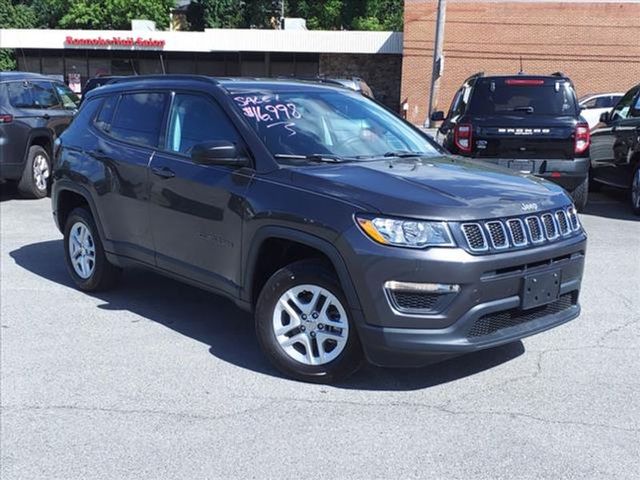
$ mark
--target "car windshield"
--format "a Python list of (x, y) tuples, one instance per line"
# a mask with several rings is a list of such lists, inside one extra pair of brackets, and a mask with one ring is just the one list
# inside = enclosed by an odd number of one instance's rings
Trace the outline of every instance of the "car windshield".
[(357, 93), (318, 89), (314, 90), (277, 92), (273, 91), (237, 93), (232, 96), (235, 103), (275, 157), (281, 159), (308, 158), (342, 160), (362, 160), (387, 156), (437, 156), (441, 154), (438, 148), (421, 134), (379, 105)]
[(522, 80), (511, 80), (514, 84), (508, 84), (509, 80), (497, 80), (485, 79), (477, 84), (470, 100), (469, 113), (484, 115), (490, 114), (501, 115), (511, 115), (515, 112), (528, 114), (562, 116), (575, 116), (577, 111), (575, 95), (570, 84), (564, 81)]

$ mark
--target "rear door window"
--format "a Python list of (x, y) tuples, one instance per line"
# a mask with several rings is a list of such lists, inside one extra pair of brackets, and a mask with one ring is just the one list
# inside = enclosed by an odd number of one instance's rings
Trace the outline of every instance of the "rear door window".
[(120, 140), (151, 147), (158, 147), (160, 140), (160, 134), (168, 98), (167, 93), (157, 92), (141, 92), (141, 93), (122, 94), (109, 129), (110, 135)]
[(9, 98), (12, 105), (17, 108), (36, 109), (46, 109), (61, 108), (60, 102), (53, 88), (51, 82), (41, 81), (26, 81), (22, 82), (13, 82), (9, 83), (8, 88)]
[[(575, 95), (571, 86), (568, 82), (560, 81), (517, 79), (484, 79), (478, 81), (470, 101), (469, 110), (471, 114), (488, 115), (501, 115), (528, 114), (562, 116), (573, 116), (577, 114)], [(537, 85), (533, 82), (542, 82)]]

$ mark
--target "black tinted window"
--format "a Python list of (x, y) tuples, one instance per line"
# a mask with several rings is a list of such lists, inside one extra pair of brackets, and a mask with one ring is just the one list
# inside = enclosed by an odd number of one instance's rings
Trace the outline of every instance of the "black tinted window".
[(121, 96), (116, 112), (109, 129), (111, 135), (122, 140), (146, 146), (158, 146), (163, 116), (167, 99), (167, 95), (163, 93), (137, 93), (135, 94), (125, 94)]
[(61, 108), (60, 103), (51, 83), (42, 81), (30, 82), (13, 82), (9, 83), (8, 90), (10, 101), (13, 106), (17, 108), (27, 108), (42, 109)]
[(100, 112), (95, 121), (96, 127), (105, 132), (109, 132), (114, 112), (118, 102), (119, 96), (112, 96), (105, 99)]
[(167, 140), (167, 148), (172, 151), (188, 154), (193, 146), (206, 141), (225, 140), (236, 143), (238, 142), (238, 134), (223, 110), (213, 101), (202, 96), (185, 94), (176, 94), (171, 110), (169, 124), (169, 130)]
[[(527, 84), (525, 79), (504, 80), (500, 79), (493, 80), (485, 79), (477, 83), (471, 98), (469, 112), (476, 114), (513, 114), (514, 112), (544, 115), (576, 115), (575, 97), (572, 88), (569, 83), (565, 82), (546, 81), (542, 84)], [(523, 83), (507, 84), (511, 81)]]
[(613, 111), (611, 116), (612, 120), (622, 120), (627, 118), (631, 109), (633, 101), (640, 88), (640, 87), (635, 87), (626, 93), (621, 99)]

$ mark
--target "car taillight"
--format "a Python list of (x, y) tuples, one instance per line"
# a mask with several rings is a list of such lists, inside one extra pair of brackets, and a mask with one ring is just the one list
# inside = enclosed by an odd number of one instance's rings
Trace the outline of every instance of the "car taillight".
[(588, 124), (582, 123), (576, 126), (575, 134), (574, 153), (579, 154), (583, 153), (589, 148), (590, 142), (590, 132)]
[(468, 124), (460, 124), (455, 127), (454, 134), (454, 142), (456, 146), (461, 152), (470, 153), (472, 149), (472, 125)]
[(9, 114), (0, 114), (0, 124), (4, 124), (11, 123), (13, 120), (13, 116)]

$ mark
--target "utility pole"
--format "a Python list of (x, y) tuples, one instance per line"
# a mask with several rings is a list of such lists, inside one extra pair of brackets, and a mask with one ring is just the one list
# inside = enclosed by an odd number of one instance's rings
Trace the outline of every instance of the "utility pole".
[(443, 69), (443, 64), (444, 60), (443, 53), (444, 31), (446, 12), (446, 0), (438, 0), (437, 15), (437, 19), (435, 35), (433, 61), (430, 93), (429, 102), (429, 107), (425, 124), (432, 128), (435, 126), (435, 122), (432, 122), (431, 117), (432, 112), (437, 109), (438, 96), (440, 84), (440, 79)]

